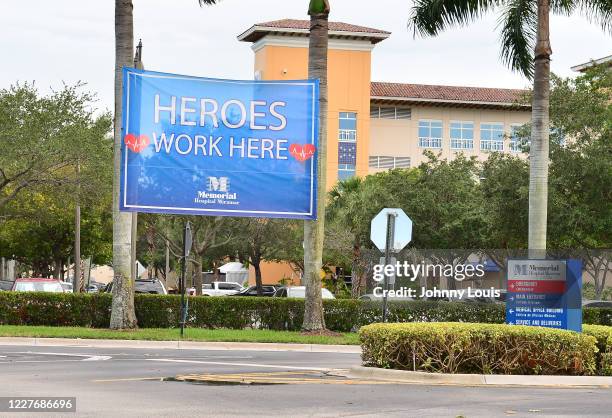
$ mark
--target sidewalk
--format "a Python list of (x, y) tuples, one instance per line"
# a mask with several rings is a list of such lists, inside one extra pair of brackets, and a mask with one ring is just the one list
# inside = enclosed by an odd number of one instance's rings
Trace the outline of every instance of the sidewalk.
[(350, 378), (370, 379), (374, 380), (429, 385), (489, 386), (505, 386), (514, 387), (518, 386), (541, 387), (555, 387), (559, 388), (566, 387), (589, 387), (612, 388), (612, 376), (582, 376), (508, 375), (451, 374), (408, 371), (358, 366), (350, 369), (346, 376)]
[(48, 338), (26, 337), (0, 337), (0, 345), (31, 346), (51, 347), (55, 346), (100, 348), (173, 349), (221, 350), (269, 351), (315, 352), (328, 353), (362, 354), (360, 346), (346, 345), (293, 344), (283, 343), (259, 343), (237, 342), (207, 342), (185, 341), (163, 341), (141, 340), (114, 340), (92, 339)]

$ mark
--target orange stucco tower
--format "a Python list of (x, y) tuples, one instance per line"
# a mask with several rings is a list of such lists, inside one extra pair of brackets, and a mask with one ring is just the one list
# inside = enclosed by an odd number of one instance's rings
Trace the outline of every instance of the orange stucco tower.
[[(328, 114), (328, 159), (327, 168), (328, 188), (332, 188), (338, 178), (343, 179), (354, 175), (363, 176), (368, 174), (368, 162), (370, 137), (370, 94), (371, 72), (371, 52), (375, 45), (388, 37), (390, 32), (338, 22), (329, 22), (328, 82), (329, 99)], [(283, 80), (306, 79), (308, 75), (308, 48), (309, 20), (282, 20), (256, 24), (237, 37), (239, 41), (251, 42), (255, 55), (254, 78), (264, 80)]]

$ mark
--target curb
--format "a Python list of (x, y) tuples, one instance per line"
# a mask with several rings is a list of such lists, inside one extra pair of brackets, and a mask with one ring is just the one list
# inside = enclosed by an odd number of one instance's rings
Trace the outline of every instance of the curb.
[(532, 375), (490, 375), (468, 374), (446, 374), (386, 369), (358, 366), (349, 370), (347, 377), (408, 383), (435, 385), (495, 386), (565, 387), (589, 387), (612, 388), (612, 377), (604, 376), (554, 376)]
[(54, 346), (99, 348), (174, 349), (215, 350), (229, 350), (236, 351), (240, 350), (259, 351), (315, 352), (324, 353), (362, 354), (360, 346), (342, 345), (302, 344), (276, 343), (225, 342), (170, 341), (134, 340), (77, 339), (63, 338), (14, 337), (0, 337), (0, 345), (31, 346), (41, 346), (45, 347)]

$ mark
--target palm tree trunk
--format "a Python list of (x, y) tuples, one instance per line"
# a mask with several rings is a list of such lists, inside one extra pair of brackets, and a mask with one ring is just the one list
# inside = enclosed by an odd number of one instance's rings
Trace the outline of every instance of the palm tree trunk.
[(549, 131), (550, 58), (552, 53), (549, 35), (549, 19), (550, 9), (549, 0), (538, 0), (538, 21), (535, 51), (534, 90), (532, 109), (532, 129), (530, 151), (529, 217), (529, 228), (528, 237), (529, 257), (534, 258), (544, 257), (546, 248), (548, 185)]
[(306, 289), (305, 310), (302, 327), (303, 331), (317, 331), (325, 329), (321, 289), (321, 277), (325, 214), (327, 167), (327, 114), (328, 102), (327, 79), (328, 29), (329, 8), (325, 6), (324, 10), (313, 10), (311, 1), (310, 18), (309, 64), (309, 79), (320, 79), (319, 138), (318, 153), (317, 220), (304, 222), (304, 280)]
[(119, 212), (120, 186), (121, 147), (122, 140), (121, 133), (122, 111), (122, 68), (133, 64), (133, 6), (131, 0), (115, 0), (115, 37), (116, 43), (115, 82), (114, 147), (113, 217), (113, 265), (114, 275), (112, 292), (113, 296), (110, 329), (131, 329), (136, 327), (136, 319), (134, 305), (134, 284), (131, 277), (131, 244), (132, 216), (128, 213)]

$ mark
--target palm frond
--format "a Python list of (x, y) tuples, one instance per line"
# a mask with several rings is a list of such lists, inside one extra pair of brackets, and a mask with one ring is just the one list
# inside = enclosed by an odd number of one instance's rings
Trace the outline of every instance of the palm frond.
[(601, 26), (603, 30), (609, 33), (612, 33), (612, 0), (577, 0), (578, 6), (582, 13), (589, 21), (597, 23)]
[(568, 16), (572, 14), (575, 10), (577, 6), (576, 0), (550, 0), (550, 8), (551, 12), (555, 14), (559, 14)]
[(415, 34), (418, 33), (423, 36), (432, 36), (436, 35), (441, 31), (455, 25), (461, 26), (466, 25), (495, 7), (504, 3), (504, 0), (415, 0), (414, 5), (412, 8), (408, 26), (413, 28)]
[(220, 2), (220, 0), (198, 0), (200, 6), (208, 5), (212, 5), (216, 4)]
[(533, 75), (534, 56), (534, 48), (537, 30), (537, 0), (512, 0), (505, 6), (504, 11), (498, 22), (498, 28), (500, 28), (501, 54), (502, 59), (512, 70), (520, 72), (530, 79)]

